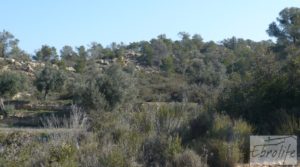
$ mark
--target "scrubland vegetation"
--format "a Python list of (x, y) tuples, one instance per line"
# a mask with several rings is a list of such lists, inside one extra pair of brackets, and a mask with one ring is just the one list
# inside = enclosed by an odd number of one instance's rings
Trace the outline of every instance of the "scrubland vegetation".
[(277, 41), (266, 41), (257, 42), (233, 37), (217, 43), (212, 41), (204, 42), (200, 35), (191, 36), (184, 32), (179, 33), (180, 40), (172, 40), (163, 35), (148, 41), (133, 42), (127, 45), (113, 43), (107, 47), (95, 42), (91, 43), (88, 48), (81, 46), (74, 48), (66, 45), (57, 53), (56, 48), (44, 44), (34, 55), (28, 55), (19, 48), (17, 39), (10, 33), (4, 30), (0, 34), (0, 116), (0, 166), (45, 166), (128, 167), (208, 167), (231, 167), (238, 163), (247, 163), (249, 156), (249, 135), (253, 134), (270, 135), (282, 135), (287, 134), (300, 135), (300, 102), (300, 54), (300, 8), (286, 8), (280, 12), (276, 22), (270, 24), (267, 33)]

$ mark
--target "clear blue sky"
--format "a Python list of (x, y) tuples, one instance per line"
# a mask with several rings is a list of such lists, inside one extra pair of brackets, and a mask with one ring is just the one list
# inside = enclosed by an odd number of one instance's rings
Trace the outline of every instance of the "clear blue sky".
[(14, 34), (20, 41), (20, 47), (31, 54), (43, 44), (54, 46), (59, 50), (66, 44), (73, 46), (86, 45), (94, 41), (98, 42), (105, 46), (109, 45), (112, 42), (119, 42), (123, 41), (127, 44), (134, 41), (147, 40), (155, 37), (160, 34), (164, 34), (173, 39), (178, 39), (177, 33), (183, 31), (192, 34), (199, 34), (207, 41), (212, 40), (217, 41), (234, 36), (244, 38), (255, 40), (262, 40), (269, 39), (265, 31), (270, 23), (275, 20), (281, 10), (286, 7), (300, 7), (300, 0), (0, 0), (1, 15), (0, 30), (4, 29)]

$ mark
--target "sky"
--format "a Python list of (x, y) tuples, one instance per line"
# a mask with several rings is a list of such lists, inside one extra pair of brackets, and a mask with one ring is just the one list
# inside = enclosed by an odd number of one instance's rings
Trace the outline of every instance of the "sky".
[(83, 45), (88, 47), (91, 42), (97, 42), (106, 47), (113, 42), (129, 44), (129, 43), (144, 40), (149, 40), (163, 34), (174, 40), (179, 39), (178, 32), (186, 32), (190, 34), (199, 34), (203, 37), (204, 41), (208, 41), (212, 40), (218, 42), (224, 39), (234, 36), (240, 38), (251, 39), (257, 41), (270, 39), (266, 33), (266, 30), (271, 22), (276, 20), (280, 11), (286, 7), (300, 7), (300, 0), (25, 0), (0, 0), (1, 15), (0, 27), (0, 31), (5, 30), (11, 32), (16, 38), (20, 40), (19, 46), (28, 53), (32, 54), (44, 44), (54, 46), (59, 50), (65, 45), (69, 45), (74, 47)]

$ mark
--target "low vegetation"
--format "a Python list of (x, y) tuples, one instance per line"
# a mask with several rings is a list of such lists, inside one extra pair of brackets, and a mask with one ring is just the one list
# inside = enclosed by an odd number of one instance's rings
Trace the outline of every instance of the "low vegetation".
[(249, 155), (249, 135), (257, 134), (270, 135), (292, 134), (299, 135), (300, 62), (299, 54), (300, 36), (299, 28), (300, 24), (300, 8), (286, 8), (280, 12), (277, 23), (271, 23), (267, 31), (270, 36), (276, 38), (277, 42), (267, 41), (256, 42), (233, 37), (219, 42), (204, 42), (199, 34), (191, 36), (187, 33), (179, 33), (181, 39), (173, 41), (162, 34), (152, 40), (131, 43), (127, 45), (114, 43), (106, 48), (94, 41), (88, 49), (82, 46), (75, 48), (65, 45), (58, 54), (56, 48), (44, 44), (32, 57), (18, 48), (18, 40), (7, 31), (0, 32), (0, 68), (0, 167), (15, 166), (45, 166), (134, 167), (216, 167), (221, 166), (232, 167), (239, 163), (247, 163)]

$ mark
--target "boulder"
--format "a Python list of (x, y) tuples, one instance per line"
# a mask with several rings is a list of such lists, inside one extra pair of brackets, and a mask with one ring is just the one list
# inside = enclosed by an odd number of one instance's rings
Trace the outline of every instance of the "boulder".
[(35, 71), (34, 70), (29, 63), (24, 69), (24, 71), (31, 73)]
[(115, 63), (119, 60), (117, 58), (113, 58), (112, 61), (112, 63)]
[(19, 62), (15, 62), (15, 64), (14, 62), (15, 68), (20, 69), (22, 66), (23, 65)]
[(141, 67), (137, 65), (136, 68), (136, 70), (140, 71), (141, 69)]
[(109, 61), (107, 60), (101, 59), (99, 62), (99, 64), (104, 65), (109, 65)]
[(72, 72), (76, 72), (76, 70), (72, 67), (66, 67), (66, 70)]
[(59, 70), (59, 67), (55, 64), (53, 64), (52, 67), (57, 70)]
[(46, 65), (44, 63), (36, 62), (29, 62), (28, 65), (30, 65), (32, 68), (43, 67)]
[(15, 59), (9, 58), (5, 60), (7, 61), (7, 62), (11, 64), (14, 64), (16, 62)]
[(12, 100), (16, 100), (21, 99), (28, 98), (32, 95), (31, 94), (24, 92), (20, 92), (18, 93), (12, 97)]
[(9, 69), (9, 65), (5, 65), (7, 66), (3, 66), (1, 70), (2, 71), (8, 71)]

